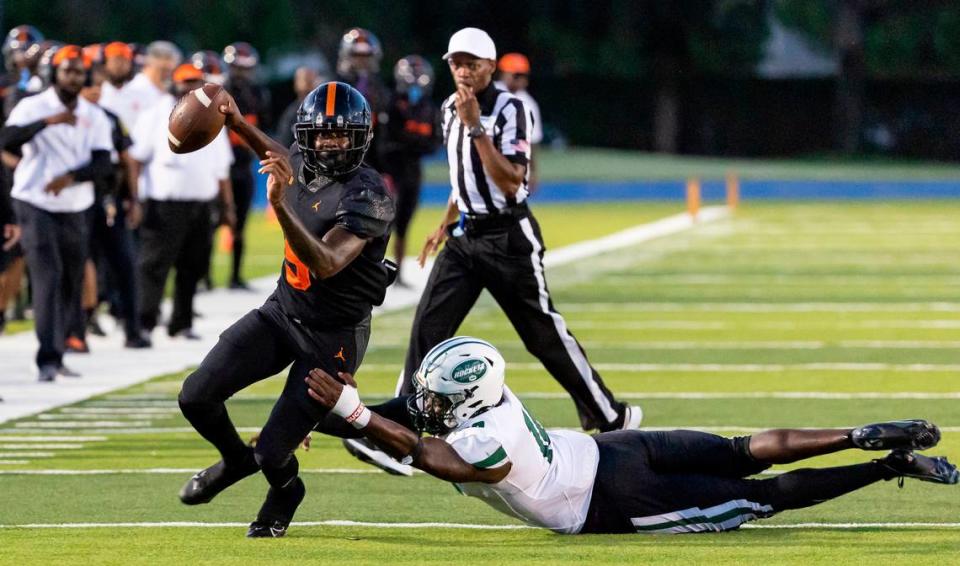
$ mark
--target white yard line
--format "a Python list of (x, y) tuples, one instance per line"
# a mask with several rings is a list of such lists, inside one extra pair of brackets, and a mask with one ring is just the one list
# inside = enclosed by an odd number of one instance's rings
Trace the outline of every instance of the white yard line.
[[(195, 330), (204, 338), (195, 342), (168, 338), (161, 328), (153, 333), (154, 347), (149, 350), (130, 350), (123, 348), (120, 331), (107, 338), (90, 337), (91, 355), (67, 355), (66, 364), (84, 375), (82, 379), (58, 379), (56, 384), (38, 383), (33, 360), (37, 345), (34, 333), (26, 332), (0, 338), (0, 395), (5, 399), (0, 405), (0, 423), (65, 405), (142, 382), (162, 374), (177, 372), (196, 365), (215, 344), (220, 333), (245, 313), (261, 304), (276, 286), (276, 274), (251, 281), (252, 292), (237, 292), (221, 289), (196, 296), (195, 308), (205, 316), (195, 321)], [(708, 207), (701, 210), (697, 222), (693, 222), (688, 214), (682, 213), (593, 240), (582, 242), (547, 252), (543, 263), (549, 266), (556, 266), (684, 231), (694, 227), (727, 217), (729, 213), (725, 207)], [(416, 268), (412, 259), (404, 263), (404, 280), (412, 285), (406, 288), (394, 286), (389, 289), (384, 305), (375, 310), (376, 315), (416, 305), (430, 270)]]
[[(874, 371), (925, 372), (960, 372), (960, 364), (905, 364), (871, 363), (819, 362), (814, 363), (780, 364), (719, 364), (707, 363), (703, 364), (681, 363), (593, 363), (593, 367), (600, 371), (632, 373), (669, 372), (711, 373), (716, 372), (772, 372), (795, 371)], [(541, 363), (510, 363), (510, 371), (532, 371), (545, 372)], [(397, 368), (392, 364), (364, 364), (364, 368), (370, 371), (391, 371)]]
[[(759, 427), (752, 425), (698, 425), (676, 424), (677, 425), (643, 426), (641, 430), (672, 430), (683, 429), (717, 433), (736, 432), (755, 432), (769, 429), (774, 427)], [(77, 432), (88, 433), (92, 432), (116, 435), (196, 433), (192, 427), (162, 427), (156, 428), (104, 429), (85, 429)], [(827, 428), (854, 428), (865, 423), (845, 423), (831, 425)], [(260, 427), (237, 427), (240, 434), (260, 432)], [(951, 433), (960, 432), (960, 426), (940, 426), (940, 430), (945, 433)], [(550, 429), (582, 431), (580, 428), (564, 427), (549, 427)], [(63, 429), (55, 432), (66, 434), (72, 432), (70, 429)], [(798, 425), (790, 425), (789, 428), (811, 428)], [(37, 445), (32, 448), (42, 448)]]
[(36, 443), (5, 443), (0, 445), (0, 449), (7, 450), (68, 450), (81, 449), (85, 447), (85, 444), (73, 443), (37, 444)]
[[(347, 527), (389, 529), (450, 529), (473, 530), (538, 530), (534, 527), (523, 525), (502, 525), (436, 522), (373, 522), (341, 520), (293, 522), (292, 527)], [(201, 522), (174, 521), (170, 522), (124, 522), (102, 523), (48, 523), (0, 524), (0, 529), (56, 529), (137, 528), (149, 529), (162, 528), (246, 528), (250, 524), (246, 522)], [(814, 523), (777, 524), (770, 525), (760, 524), (747, 524), (740, 527), (751, 529), (804, 529), (827, 530), (870, 529), (960, 529), (960, 522), (886, 522), (836, 523), (820, 522)]]
[(692, 311), (713, 312), (867, 312), (921, 312), (925, 311), (944, 312), (960, 312), (960, 303), (940, 302), (885, 303), (881, 302), (834, 303), (826, 302), (761, 302), (742, 303), (724, 302), (692, 302), (688, 303), (670, 302), (592, 302), (588, 303), (564, 303), (563, 308), (564, 312), (680, 312)]
[[(140, 469), (135, 468), (131, 469), (44, 469), (22, 470), (6, 470), (0, 471), (0, 475), (27, 475), (60, 476), (114, 475), (180, 475), (185, 474), (192, 475), (198, 471), (194, 468), (148, 468)], [(383, 471), (371, 467), (362, 469), (342, 468), (314, 468), (300, 469), (298, 473), (309, 474), (327, 474), (354, 475), (383, 474)]]
[(0, 458), (48, 458), (52, 457), (56, 454), (52, 452), (8, 452), (6, 453), (0, 453)]
[(585, 340), (580, 343), (588, 350), (604, 349), (609, 350), (746, 350), (754, 349), (763, 350), (803, 350), (838, 349), (960, 349), (960, 341), (882, 340), (848, 340), (832, 342), (828, 341), (699, 341), (695, 340), (677, 341), (630, 341), (626, 342)]
[(27, 443), (46, 442), (86, 442), (107, 441), (107, 436), (39, 436), (17, 435), (0, 435), (0, 442), (10, 442), (10, 441)]
[[(807, 399), (830, 400), (858, 400), (862, 399), (877, 400), (951, 400), (960, 399), (960, 392), (865, 392), (849, 393), (814, 391), (766, 392), (618, 392), (616, 397), (624, 399), (667, 399), (690, 400), (763, 399)], [(517, 396), (523, 399), (569, 399), (569, 394), (562, 392), (516, 392)]]

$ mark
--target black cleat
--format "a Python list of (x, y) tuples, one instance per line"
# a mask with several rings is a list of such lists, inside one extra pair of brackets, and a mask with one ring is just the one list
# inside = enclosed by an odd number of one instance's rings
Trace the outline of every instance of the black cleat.
[(889, 455), (876, 461), (893, 472), (902, 479), (907, 477), (929, 482), (950, 485), (957, 484), (960, 479), (960, 473), (955, 465), (951, 464), (945, 457), (929, 457), (914, 453), (908, 450), (893, 450)]
[(284, 536), (297, 509), (305, 496), (305, 486), (300, 477), (295, 477), (287, 487), (281, 488), (270, 487), (265, 500), (255, 521), (251, 523), (246, 536), (250, 538), (278, 538)]
[(281, 521), (263, 522), (258, 520), (251, 523), (247, 532), (246, 537), (251, 538), (279, 538), (285, 536), (290, 523), (285, 523)]
[(413, 475), (413, 468), (411, 465), (402, 463), (385, 452), (381, 450), (366, 438), (360, 438), (356, 439), (342, 439), (343, 445), (348, 452), (360, 461), (374, 466), (392, 475), (403, 476), (409, 477)]
[(919, 420), (905, 420), (871, 424), (854, 429), (850, 436), (851, 440), (856, 447), (865, 450), (894, 450), (898, 449), (915, 450), (925, 450), (936, 446), (940, 440), (941, 434), (937, 426), (927, 421)]
[(222, 460), (196, 474), (184, 485), (179, 494), (180, 500), (187, 505), (195, 505), (208, 503), (221, 492), (239, 481), (259, 471), (259, 467), (256, 463), (251, 449), (249, 457), (242, 466), (228, 468)]

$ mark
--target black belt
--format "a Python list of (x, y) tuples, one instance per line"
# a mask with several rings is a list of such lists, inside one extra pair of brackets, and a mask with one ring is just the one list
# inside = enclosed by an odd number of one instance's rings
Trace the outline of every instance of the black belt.
[(493, 232), (506, 230), (513, 226), (521, 219), (529, 216), (530, 212), (525, 202), (490, 214), (465, 214), (463, 217), (463, 228), (468, 233), (475, 234), (487, 232)]

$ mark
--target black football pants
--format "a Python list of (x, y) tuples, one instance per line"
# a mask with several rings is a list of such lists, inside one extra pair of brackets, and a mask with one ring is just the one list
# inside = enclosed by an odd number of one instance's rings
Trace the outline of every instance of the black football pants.
[[(435, 262), (415, 315), (404, 370), (398, 389), (399, 394), (412, 392), (411, 380), (427, 352), (440, 342), (453, 336), (483, 290), (487, 289), (506, 314), (529, 352), (539, 359), (546, 369), (570, 394), (575, 403), (583, 429), (608, 429), (623, 418), (625, 405), (617, 401), (587, 359), (583, 350), (553, 305), (546, 283), (543, 262), (544, 245), (538, 224), (532, 216), (524, 216), (504, 230), (450, 237)], [(489, 337), (496, 344), (496, 337)]]
[(595, 436), (599, 451), (599, 462), (588, 517), (580, 533), (683, 533), (733, 530), (751, 520), (768, 517), (782, 511), (815, 505), (893, 476), (893, 472), (876, 462), (821, 469), (797, 469), (764, 479), (748, 479), (770, 466), (754, 460), (749, 450), (750, 437), (727, 438), (703, 432), (686, 430), (666, 431), (646, 431), (630, 430), (604, 433)]
[(246, 444), (239, 436), (227, 413), (225, 401), (237, 392), (290, 366), (285, 387), (263, 428), (255, 448), (255, 457), (271, 486), (281, 488), (297, 475), (298, 464), (293, 452), (308, 433), (327, 415), (328, 411), (308, 395), (304, 380), (310, 370), (318, 367), (335, 376), (338, 371), (355, 373), (364, 355), (369, 337), (369, 318), (355, 326), (331, 329), (308, 328), (298, 323), (284, 313), (272, 296), (263, 306), (250, 312), (221, 334), (220, 339), (198, 367), (185, 381), (179, 396), (180, 409), (197, 431), (217, 448), (226, 463), (241, 462), (247, 452)]
[(37, 366), (61, 366), (64, 351), (67, 327), (72, 317), (81, 312), (80, 306), (84, 264), (88, 254), (89, 238), (89, 217), (87, 211), (74, 213), (55, 213), (44, 210), (22, 201), (16, 200), (14, 206), (22, 231), (21, 245), (24, 251), (31, 282), (36, 334), (39, 341), (39, 349), (36, 358)]
[(172, 313), (168, 326), (168, 333), (172, 336), (182, 330), (191, 328), (193, 319), (193, 300), (199, 280), (206, 274), (209, 263), (212, 238), (210, 227), (210, 201), (160, 201), (151, 199), (145, 204), (144, 219), (140, 229), (140, 248), (139, 269), (141, 285), (140, 314), (143, 328), (150, 331), (157, 325), (166, 282), (171, 268), (176, 270)]

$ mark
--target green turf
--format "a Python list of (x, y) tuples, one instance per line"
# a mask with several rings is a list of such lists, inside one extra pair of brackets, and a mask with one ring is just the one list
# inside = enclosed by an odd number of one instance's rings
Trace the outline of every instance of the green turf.
[[(956, 164), (932, 162), (823, 158), (797, 159), (740, 159), (669, 155), (623, 150), (591, 148), (574, 148), (562, 151), (542, 149), (536, 154), (540, 179), (544, 181), (618, 181), (668, 179), (684, 179), (693, 176), (709, 179), (721, 179), (731, 171), (746, 179), (839, 180), (957, 179), (960, 169)], [(449, 180), (449, 172), (445, 160), (428, 163), (425, 173), (428, 182), (444, 182)]]
[[(768, 427), (839, 427), (888, 418), (927, 417), (946, 428), (938, 453), (960, 461), (960, 412), (956, 411), (960, 358), (960, 266), (957, 261), (960, 202), (917, 202), (896, 204), (748, 204), (732, 219), (548, 272), (555, 301), (611, 389), (644, 406), (648, 427), (703, 427), (733, 436)], [(0, 563), (284, 563), (296, 561), (379, 563), (567, 563), (756, 564), (950, 563), (960, 552), (960, 529), (754, 530), (703, 536), (559, 536), (532, 530), (506, 531), (300, 526), (283, 541), (243, 541), (243, 528), (0, 529)], [(5, 438), (26, 434), (96, 436), (77, 450), (50, 448), (51, 457), (26, 458), (29, 463), (1, 465), (3, 470), (199, 469), (216, 459), (215, 452), (194, 434), (176, 410), (175, 397), (185, 373), (180, 373), (0, 427), (0, 453), (10, 459)], [(175, 494), (189, 472), (70, 476), (0, 475), (0, 524), (192, 521), (243, 523), (253, 518), (265, 488), (262, 478), (249, 478), (207, 506), (192, 509), (178, 504)], [(344, 452), (336, 439), (317, 436), (309, 452), (298, 452), (309, 494), (297, 517), (300, 521), (449, 522), (500, 525), (517, 523), (430, 477), (396, 478), (377, 473), (330, 473), (330, 469), (369, 470)], [(916, 522), (957, 523), (960, 488), (907, 481), (902, 491), (891, 481), (809, 509), (785, 513), (759, 524)], [(497, 343), (511, 365), (507, 381), (546, 426), (577, 427), (573, 405), (518, 341), (515, 333), (489, 297), (482, 298), (462, 329)], [(413, 314), (408, 310), (375, 318), (370, 351), (357, 377), (364, 397), (372, 403), (391, 394)], [(285, 378), (277, 376), (250, 387), (229, 402), (230, 413), (247, 437), (263, 423)], [(946, 394), (932, 399), (751, 398), (762, 393), (840, 394), (865, 392)], [(555, 238), (575, 238), (596, 229), (575, 210), (556, 209)], [(803, 463), (815, 467), (863, 462), (876, 455), (845, 451)], [(96, 416), (91, 410), (129, 407), (130, 416)], [(85, 428), (56, 429), (56, 422), (86, 422)], [(690, 394), (726, 394), (725, 398), (685, 398)]]

